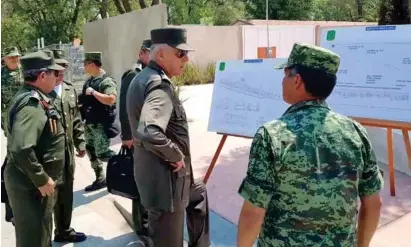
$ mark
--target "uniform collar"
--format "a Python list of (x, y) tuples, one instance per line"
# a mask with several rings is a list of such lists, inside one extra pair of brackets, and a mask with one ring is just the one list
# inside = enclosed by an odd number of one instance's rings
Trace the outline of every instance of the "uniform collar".
[(328, 109), (330, 109), (327, 103), (323, 100), (308, 100), (306, 101), (302, 101), (295, 104), (291, 106), (285, 111), (284, 115), (293, 112), (298, 111), (304, 108), (311, 107), (320, 107)]
[(50, 99), (48, 95), (43, 92), (38, 88), (28, 84), (24, 84), (23, 88), (27, 89), (29, 91), (34, 91), (38, 93), (42, 99), (43, 100), (47, 101), (45, 102), (50, 102)]
[(147, 66), (140, 60), (138, 60), (136, 64), (137, 68), (139, 68), (141, 70), (145, 68)]
[(167, 76), (163, 68), (154, 61), (150, 60), (149, 64), (147, 66), (154, 70), (156, 70), (159, 74), (163, 80), (166, 80), (170, 82), (171, 84), (171, 79)]

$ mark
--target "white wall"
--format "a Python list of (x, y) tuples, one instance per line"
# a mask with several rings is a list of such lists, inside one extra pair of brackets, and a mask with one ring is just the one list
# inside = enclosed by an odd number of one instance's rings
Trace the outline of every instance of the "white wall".
[[(269, 43), (270, 47), (276, 46), (276, 58), (287, 58), (295, 42), (301, 42), (311, 44), (315, 44), (315, 38), (316, 36), (314, 24), (309, 26), (269, 26)], [(252, 59), (257, 58), (257, 47), (267, 47), (267, 26), (242, 26), (243, 30), (243, 59)]]

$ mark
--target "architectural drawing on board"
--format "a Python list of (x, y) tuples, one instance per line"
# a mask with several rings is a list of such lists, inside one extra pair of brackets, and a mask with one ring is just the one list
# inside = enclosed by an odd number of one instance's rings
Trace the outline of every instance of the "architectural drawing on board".
[(255, 85), (252, 86), (247, 83), (243, 75), (239, 79), (229, 78), (223, 78), (218, 81), (218, 84), (223, 87), (229, 90), (235, 91), (242, 94), (261, 99), (282, 100), (282, 96), (281, 92), (273, 92), (273, 88), (263, 88), (261, 83), (255, 82)]

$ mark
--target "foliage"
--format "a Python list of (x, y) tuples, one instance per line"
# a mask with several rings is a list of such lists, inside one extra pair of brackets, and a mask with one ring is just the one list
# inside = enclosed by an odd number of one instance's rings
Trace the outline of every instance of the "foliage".
[[(278, 0), (274, 1), (269, 1), (268, 8), (268, 13), (269, 19), (282, 20), (309, 20), (311, 17), (311, 13), (313, 9), (314, 5), (314, 0)], [(246, 10), (253, 18), (258, 19), (266, 19), (266, 0), (245, 0), (246, 6)]]
[(196, 65), (192, 63), (188, 63), (184, 69), (184, 71), (182, 75), (177, 77), (172, 78), (173, 81), (175, 85), (187, 85), (202, 84), (211, 83), (214, 81), (215, 71), (215, 63), (211, 63), (209, 64), (205, 67), (196, 66)]
[(379, 25), (394, 24), (410, 24), (411, 22), (410, 7), (411, 9), (409, 0), (386, 0), (381, 2), (379, 16)]
[[(35, 47), (37, 38), (44, 37), (46, 45), (62, 42), (71, 42), (74, 37), (82, 39), (82, 27), (84, 23), (101, 18), (106, 18), (156, 5), (162, 2), (168, 5), (169, 11), (169, 24), (176, 25), (187, 24), (228, 25), (237, 19), (249, 18), (254, 19), (266, 19), (266, 0), (135, 0), (2, 0), (2, 46), (10, 46), (15, 45), (23, 49)], [(269, 0), (269, 19), (298, 20), (352, 21), (370, 21), (375, 22), (379, 20), (380, 24), (398, 24), (410, 22), (409, 0)]]
[(22, 53), (31, 45), (32, 41), (35, 37), (35, 32), (31, 27), (27, 20), (22, 17), (17, 15), (12, 16), (1, 20), (1, 24), (2, 28), (1, 29), (1, 38), (2, 36), (1, 43), (2, 47), (17, 46)]

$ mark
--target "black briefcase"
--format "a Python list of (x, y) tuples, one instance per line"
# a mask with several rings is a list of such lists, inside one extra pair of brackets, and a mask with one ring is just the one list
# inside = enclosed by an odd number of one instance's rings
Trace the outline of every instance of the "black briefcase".
[(128, 148), (123, 146), (118, 154), (111, 157), (107, 165), (107, 171), (106, 175), (107, 189), (109, 193), (131, 199), (138, 199), (138, 192), (136, 184), (134, 178), (134, 170), (133, 157), (132, 150)]

